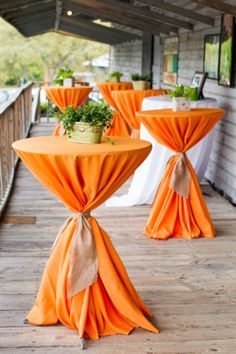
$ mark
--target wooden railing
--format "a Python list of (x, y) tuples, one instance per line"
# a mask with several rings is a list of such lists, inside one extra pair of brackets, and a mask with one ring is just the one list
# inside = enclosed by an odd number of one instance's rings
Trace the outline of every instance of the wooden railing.
[(28, 135), (32, 120), (32, 89), (33, 83), (29, 82), (17, 90), (17, 92), (13, 95), (11, 99), (0, 107), (0, 217), (2, 213), (10, 193), (13, 182), (17, 160), (17, 158), (12, 149), (12, 143), (16, 140), (24, 138)]

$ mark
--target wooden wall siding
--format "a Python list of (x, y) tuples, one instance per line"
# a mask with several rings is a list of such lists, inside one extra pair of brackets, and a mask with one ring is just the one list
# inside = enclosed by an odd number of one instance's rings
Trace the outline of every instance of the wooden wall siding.
[(32, 117), (32, 96), (31, 92), (33, 84), (32, 83), (28, 83), (17, 91), (17, 92), (10, 102), (8, 102), (1, 107), (0, 114), (0, 217), (8, 199), (12, 185), (14, 176), (17, 159), (15, 154), (14, 154), (11, 146), (14, 141), (24, 138), (28, 133), (31, 125)]
[[(234, 203), (236, 203), (236, 88), (226, 88), (218, 85), (217, 81), (208, 79), (204, 88), (204, 96), (216, 98), (220, 107), (224, 108), (226, 112), (224, 119), (217, 126), (213, 147), (205, 177), (227, 196)], [(192, 77), (196, 70), (203, 71), (204, 43), (204, 35), (209, 34), (220, 33), (220, 17), (215, 17), (215, 26), (211, 27), (200, 24), (196, 24), (194, 32), (182, 30), (179, 33), (179, 52), (178, 75), (178, 82), (184, 84), (189, 84)], [(113, 47), (111, 60), (113, 60), (112, 69), (118, 68), (125, 73), (125, 77), (128, 78), (128, 73), (137, 71), (138, 67), (137, 63), (138, 57), (142, 57), (142, 45), (141, 41), (135, 41), (135, 47), (133, 41), (127, 45), (121, 45)], [(162, 80), (163, 52), (163, 43), (164, 37), (160, 37), (160, 46), (159, 43), (159, 38), (155, 36), (154, 51), (154, 61), (153, 65), (154, 87), (171, 88), (163, 84)], [(141, 72), (141, 65), (139, 65), (139, 72)], [(135, 52), (132, 48), (136, 48)]]

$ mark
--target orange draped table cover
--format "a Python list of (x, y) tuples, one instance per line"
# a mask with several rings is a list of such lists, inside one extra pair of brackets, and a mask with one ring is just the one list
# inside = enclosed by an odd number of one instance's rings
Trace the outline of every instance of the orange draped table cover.
[(163, 145), (177, 153), (168, 161), (165, 173), (157, 192), (147, 224), (144, 231), (145, 235), (158, 239), (166, 239), (170, 237), (177, 237), (184, 238), (213, 237), (215, 233), (213, 225), (198, 182), (195, 172), (190, 161), (186, 156), (186, 152), (203, 138), (223, 116), (224, 111), (220, 109), (193, 109), (188, 112), (174, 112), (171, 110), (161, 110), (145, 111), (135, 114), (159, 143)]
[[(59, 108), (62, 113), (67, 106), (72, 106), (75, 108), (82, 105), (85, 102), (93, 88), (91, 87), (83, 86), (79, 86), (81, 87), (44, 87), (47, 97), (47, 98)], [(58, 122), (54, 132), (54, 135), (60, 135), (61, 124)]]
[[(154, 96), (165, 95), (166, 91), (162, 89), (150, 89), (146, 90), (132, 90), (112, 91), (112, 97), (114, 101), (117, 108), (125, 119), (127, 123), (131, 128), (134, 132), (140, 130), (140, 123), (139, 119), (135, 116), (136, 112), (140, 111), (142, 107), (142, 103), (143, 99), (147, 97)], [(139, 133), (136, 134), (139, 135)], [(135, 137), (135, 132), (134, 134)]]
[(104, 82), (100, 83), (97, 83), (97, 86), (105, 101), (115, 110), (113, 116), (112, 127), (107, 130), (106, 134), (109, 136), (126, 136), (126, 137), (130, 136), (130, 131), (129, 127), (121, 113), (120, 113), (112, 96), (112, 91), (131, 90), (133, 87), (132, 82)]
[(12, 147), (35, 177), (74, 213), (65, 223), (58, 234), (43, 274), (41, 284), (33, 307), (27, 316), (29, 322), (36, 325), (51, 325), (60, 322), (66, 326), (78, 331), (80, 337), (89, 337), (96, 340), (101, 336), (116, 334), (128, 334), (134, 327), (141, 327), (154, 332), (159, 332), (147, 319), (144, 315), (151, 315), (130, 281), (126, 271), (108, 236), (95, 219), (90, 215), (90, 211), (98, 207), (118, 189), (144, 160), (151, 150), (151, 146), (148, 142), (125, 138), (114, 138), (114, 145), (107, 142), (95, 145), (77, 144), (69, 142), (65, 136), (39, 137), (21, 140), (14, 143)]

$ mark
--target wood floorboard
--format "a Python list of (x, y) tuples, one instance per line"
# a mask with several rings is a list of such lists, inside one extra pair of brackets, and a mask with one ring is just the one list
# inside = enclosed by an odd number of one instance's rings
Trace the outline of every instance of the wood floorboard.
[[(202, 188), (217, 231), (217, 237), (213, 239), (184, 240), (171, 238), (167, 241), (156, 241), (143, 236), (142, 232), (151, 208), (147, 205), (125, 208), (107, 208), (104, 204), (92, 213), (109, 235), (123, 262), (134, 285), (153, 314), (153, 323), (158, 325), (160, 333), (154, 334), (138, 328), (128, 336), (103, 337), (98, 341), (88, 343), (87, 353), (102, 354), (201, 354), (209, 353), (232, 354), (236, 352), (236, 208), (214, 191), (205, 181)], [(45, 327), (38, 327), (24, 324), (23, 320), (33, 303), (40, 281), (43, 269), (48, 258), (53, 241), (61, 225), (71, 213), (35, 179), (21, 162), (17, 171), (14, 189), (7, 208), (5, 220), (0, 221), (0, 354), (27, 354), (31, 353), (42, 354), (76, 354), (80, 353), (79, 338), (75, 332), (60, 325)], [(53, 124), (42, 123), (34, 126), (31, 132), (31, 136), (50, 135), (53, 130)], [(126, 193), (130, 180), (116, 194)]]

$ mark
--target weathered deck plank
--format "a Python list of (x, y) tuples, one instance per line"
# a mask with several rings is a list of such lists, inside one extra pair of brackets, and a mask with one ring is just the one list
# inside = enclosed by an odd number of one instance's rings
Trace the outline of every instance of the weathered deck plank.
[[(199, 354), (216, 352), (222, 354), (236, 354), (236, 245), (236, 209), (207, 185), (203, 185), (203, 190), (207, 194), (206, 199), (217, 230), (217, 237), (213, 239), (184, 240), (170, 239), (165, 242), (148, 239), (141, 234), (149, 212), (149, 206), (141, 206), (129, 208), (108, 208), (101, 206), (93, 213), (110, 236), (128, 271), (130, 278), (142, 297), (153, 313), (153, 321), (162, 331), (156, 335), (140, 329), (136, 330), (129, 336), (115, 336), (103, 338), (97, 342), (90, 342), (86, 352), (96, 354)], [(38, 327), (23, 324), (22, 320), (32, 304), (38, 288), (43, 268), (47, 260), (53, 240), (60, 226), (70, 212), (35, 180), (22, 164), (20, 164), (13, 193), (8, 206), (7, 216), (18, 215), (36, 217), (36, 224), (22, 224), (0, 223), (0, 354), (26, 354), (30, 353), (45, 354), (79, 353), (79, 339), (75, 332), (62, 326)], [(33, 128), (32, 135), (48, 134), (51, 125), (42, 124)], [(117, 193), (123, 193), (127, 188), (127, 184)]]

